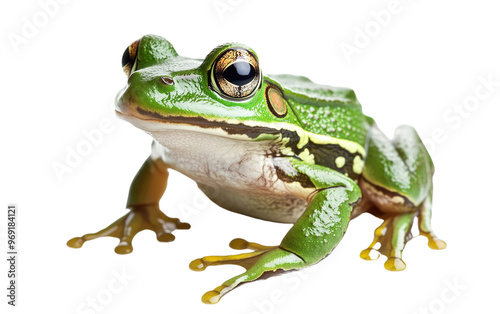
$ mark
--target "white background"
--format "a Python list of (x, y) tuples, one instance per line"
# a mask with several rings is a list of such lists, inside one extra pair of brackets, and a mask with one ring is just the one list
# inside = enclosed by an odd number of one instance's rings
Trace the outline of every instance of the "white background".
[[(50, 7), (50, 17), (41, 7), (50, 0), (3, 2), (0, 10), (1, 36), (1, 154), (0, 207), (15, 201), (19, 207), (18, 225), (19, 275), (18, 307), (6, 306), (7, 268), (5, 250), (6, 209), (1, 211), (0, 311), (11, 313), (317, 313), (494, 313), (497, 309), (499, 271), (496, 227), (500, 218), (498, 202), (498, 150), (500, 86), (493, 87), (489, 96), (480, 79), (500, 81), (499, 8), (492, 5), (493, 1), (461, 1), (401, 0), (395, 10), (390, 1), (238, 1), (234, 0), (200, 1), (69, 1)], [(217, 306), (202, 305), (200, 296), (243, 270), (235, 266), (214, 267), (198, 274), (187, 268), (190, 261), (201, 256), (233, 254), (227, 243), (236, 236), (269, 245), (278, 244), (290, 225), (265, 222), (226, 211), (208, 202), (190, 180), (174, 172), (161, 205), (167, 214), (191, 222), (191, 231), (176, 231), (174, 243), (158, 243), (152, 232), (142, 232), (135, 238), (133, 254), (121, 257), (112, 251), (118, 240), (109, 238), (88, 242), (78, 251), (65, 246), (67, 239), (100, 229), (124, 214), (129, 184), (149, 152), (150, 139), (145, 133), (114, 117), (113, 100), (126, 79), (120, 68), (122, 52), (131, 42), (148, 33), (165, 36), (181, 55), (202, 59), (214, 46), (235, 40), (253, 47), (259, 56), (264, 73), (286, 73), (306, 76), (319, 83), (354, 88), (364, 109), (389, 136), (400, 123), (414, 125), (429, 146), (436, 166), (433, 225), (437, 234), (449, 243), (445, 251), (431, 251), (422, 236), (409, 242), (403, 254), (408, 269), (394, 274), (383, 269), (384, 258), (369, 263), (359, 258), (359, 252), (367, 247), (380, 220), (366, 214), (352, 221), (345, 236), (333, 253), (311, 270), (247, 284), (226, 295)], [(51, 165), (65, 162), (68, 149), (75, 149), (85, 138), (82, 132), (93, 130), (105, 119), (111, 120), (113, 130), (59, 181)], [(39, 26), (24, 36), (21, 30), (35, 18)], [(358, 48), (349, 58), (341, 51), (342, 44)], [(116, 281), (116, 273), (127, 273), (123, 282)], [(14, 36), (23, 37), (22, 43), (12, 44)], [(91, 299), (96, 299), (98, 312), (90, 306)], [(359, 32), (370, 34), (363, 41)]]

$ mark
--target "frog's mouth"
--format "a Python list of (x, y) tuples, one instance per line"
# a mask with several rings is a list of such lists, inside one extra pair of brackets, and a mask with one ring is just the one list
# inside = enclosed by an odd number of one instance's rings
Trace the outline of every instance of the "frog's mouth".
[(225, 120), (212, 120), (202, 117), (170, 116), (164, 116), (158, 113), (145, 110), (141, 108), (137, 108), (133, 114), (129, 112), (125, 113), (115, 110), (118, 117), (149, 133), (171, 130), (181, 130), (194, 131), (226, 137), (236, 138), (242, 140), (256, 139), (260, 136), (266, 135), (268, 140), (270, 135), (274, 135), (278, 137), (282, 133), (283, 129), (277, 129), (266, 126), (251, 125), (247, 125), (240, 121), (229, 122)]

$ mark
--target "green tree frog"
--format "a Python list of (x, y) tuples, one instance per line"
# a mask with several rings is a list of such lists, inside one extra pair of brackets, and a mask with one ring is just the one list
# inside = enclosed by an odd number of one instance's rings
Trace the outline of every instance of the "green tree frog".
[(158, 206), (166, 186), (170, 168), (196, 181), (197, 185), (213, 202), (230, 211), (269, 221), (293, 224), (280, 243), (273, 246), (265, 246), (238, 238), (231, 241), (230, 247), (237, 250), (247, 249), (251, 251), (235, 255), (202, 257), (191, 262), (190, 269), (202, 272), (207, 266), (230, 264), (243, 266), (246, 271), (203, 295), (202, 302), (215, 304), (224, 295), (239, 285), (285, 271), (299, 269), (317, 263), (331, 253), (342, 238), (350, 220), (366, 212), (382, 219), (383, 223), (375, 230), (373, 242), (360, 254), (363, 259), (375, 259), (381, 254), (386, 256), (385, 268), (394, 271), (404, 270), (402, 252), (411, 235), (410, 230), (416, 217), (420, 234), (428, 238), (428, 247), (442, 250), (447, 244), (435, 236), (431, 228), (432, 179), (434, 168), (430, 156), (415, 130), (409, 126), (397, 127), (392, 141), (381, 132), (372, 118), (364, 115), (354, 92), (350, 89), (319, 85), (302, 76), (282, 75), (263, 75), (256, 52), (244, 45), (233, 43), (217, 46), (202, 60), (179, 56), (170, 42), (160, 36), (146, 35), (126, 48), (122, 59), (123, 69), (128, 78), (127, 85), (116, 97), (116, 114), (154, 137), (151, 153), (131, 183), (127, 205), (129, 212), (103, 230), (68, 240), (68, 247), (79, 248), (86, 241), (105, 236), (117, 237), (120, 241), (115, 250), (119, 255), (132, 252), (132, 240), (137, 233), (145, 229), (153, 230), (161, 242), (174, 241), (174, 229), (189, 229), (191, 225), (165, 215)]

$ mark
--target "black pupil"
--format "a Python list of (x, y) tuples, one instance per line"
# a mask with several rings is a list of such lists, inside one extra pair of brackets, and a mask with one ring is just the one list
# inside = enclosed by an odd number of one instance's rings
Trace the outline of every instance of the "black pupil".
[(123, 67), (129, 63), (130, 59), (129, 48), (127, 47), (123, 54), (122, 59), (122, 67)]
[(250, 64), (246, 62), (236, 62), (231, 65), (225, 69), (223, 73), (223, 77), (228, 81), (235, 85), (239, 86), (243, 86), (247, 84), (253, 80), (255, 76), (255, 71), (254, 67)]

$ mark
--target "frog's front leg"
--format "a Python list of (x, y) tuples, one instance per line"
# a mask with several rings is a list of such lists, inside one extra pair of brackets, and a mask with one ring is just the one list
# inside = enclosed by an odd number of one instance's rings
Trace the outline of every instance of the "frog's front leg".
[(127, 203), (130, 212), (99, 232), (87, 234), (72, 239), (67, 242), (68, 246), (74, 248), (80, 248), (84, 242), (106, 236), (119, 238), (120, 240), (114, 251), (119, 254), (124, 254), (131, 253), (133, 249), (132, 245), (132, 241), (135, 235), (139, 232), (146, 229), (153, 230), (156, 234), (158, 241), (163, 242), (170, 242), (176, 238), (170, 233), (176, 229), (190, 229), (190, 224), (179, 222), (179, 219), (167, 217), (159, 208), (159, 202), (167, 186), (168, 172), (167, 167), (160, 158), (149, 157), (140, 169), (132, 182)]
[[(374, 124), (370, 131), (368, 141), (368, 150), (364, 169), (359, 183), (363, 193), (364, 202), (367, 210), (384, 220), (382, 224), (376, 229), (374, 239), (367, 249), (361, 251), (361, 257), (368, 260), (377, 259), (380, 253), (388, 257), (384, 267), (389, 270), (396, 271), (403, 270), (406, 266), (402, 259), (402, 252), (407, 242), (412, 238), (411, 229), (414, 218), (417, 217), (420, 234), (426, 236), (429, 241), (429, 247), (433, 249), (442, 249), (446, 248), (446, 243), (436, 237), (431, 228), (430, 220), (431, 216), (432, 184), (432, 177), (434, 170), (431, 158), (428, 153), (415, 130), (409, 126), (402, 126), (397, 129), (393, 141), (389, 140)], [(380, 243), (380, 247), (375, 250), (375, 246)]]
[(228, 256), (210, 256), (194, 260), (190, 265), (191, 269), (197, 271), (204, 270), (207, 266), (229, 264), (238, 265), (247, 269), (244, 273), (228, 280), (214, 290), (205, 293), (202, 298), (202, 302), (212, 304), (218, 302), (222, 296), (240, 284), (261, 278), (264, 274), (269, 275), (276, 274), (282, 271), (302, 268), (316, 263), (328, 255), (338, 244), (345, 232), (351, 215), (352, 207), (359, 199), (361, 195), (360, 190), (356, 183), (347, 177), (335, 171), (321, 166), (307, 164), (299, 160), (291, 158), (277, 158), (278, 164), (282, 167), (279, 171), (285, 175), (295, 190), (309, 201), (307, 208), (284, 237), (280, 245), (276, 246), (264, 246), (239, 239), (232, 240), (229, 246), (235, 249), (250, 249), (254, 252)]

